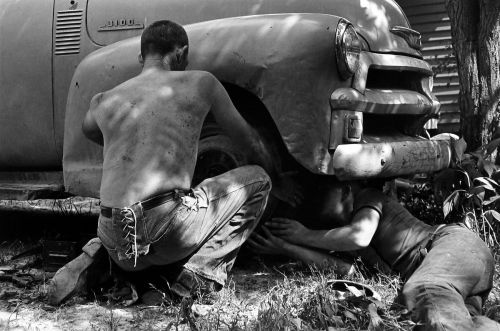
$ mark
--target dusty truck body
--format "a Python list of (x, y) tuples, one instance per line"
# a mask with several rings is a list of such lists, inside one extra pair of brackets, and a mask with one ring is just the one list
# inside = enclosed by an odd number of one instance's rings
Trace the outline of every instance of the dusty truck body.
[[(64, 190), (74, 195), (97, 197), (101, 175), (102, 149), (82, 136), (81, 123), (93, 95), (109, 89), (139, 73), (142, 68), (137, 60), (142, 29), (148, 24), (159, 19), (170, 19), (185, 25), (190, 40), (189, 69), (210, 71), (223, 83), (239, 111), (266, 139), (269, 146), (276, 154), (276, 162), (285, 170), (299, 169), (304, 178), (342, 179), (386, 178), (422, 172), (433, 172), (448, 166), (450, 156), (448, 143), (422, 138), (422, 127), (428, 119), (437, 115), (439, 104), (432, 94), (432, 71), (419, 52), (419, 34), (411, 29), (405, 16), (394, 1), (353, 0), (223, 0), (197, 1), (193, 0), (105, 1), (90, 0), (76, 1), (46, 0), (38, 2), (5, 0), (0, 3), (1, 70), (0, 75), (0, 156), (1, 180), (22, 183), (50, 181), (64, 185)], [(209, 116), (201, 135), (198, 162), (195, 176), (197, 180), (245, 163), (244, 151), (236, 150)]]

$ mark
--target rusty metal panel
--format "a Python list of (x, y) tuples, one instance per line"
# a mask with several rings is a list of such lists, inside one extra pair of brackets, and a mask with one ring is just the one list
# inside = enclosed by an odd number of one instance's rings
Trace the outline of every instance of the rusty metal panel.
[(448, 132), (457, 132), (460, 128), (460, 113), (458, 99), (460, 89), (458, 79), (458, 75), (455, 58), (453, 52), (451, 38), (451, 28), (449, 18), (446, 11), (444, 0), (398, 0), (406, 14), (413, 28), (422, 33), (422, 53), (425, 59), (432, 66), (434, 73), (434, 93), (441, 104), (440, 117), (438, 124), (440, 130)]
[(36, 167), (40, 169), (60, 166), (60, 159), (57, 153), (54, 139), (51, 56), (52, 52), (52, 22), (53, 0), (40, 0), (35, 3), (29, 1), (1, 0), (0, 5), (0, 155), (0, 168), (23, 168)]

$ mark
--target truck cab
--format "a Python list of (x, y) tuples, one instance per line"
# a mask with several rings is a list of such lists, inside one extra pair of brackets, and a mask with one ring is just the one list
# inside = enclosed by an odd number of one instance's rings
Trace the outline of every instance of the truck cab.
[[(393, 0), (206, 0), (145, 0), (132, 2), (123, 0), (41, 0), (34, 3), (27, 0), (3, 0), (0, 4), (0, 127), (0, 183), (27, 185), (50, 183), (67, 194), (98, 198), (103, 149), (82, 136), (81, 124), (93, 95), (109, 89), (138, 74), (141, 69), (138, 59), (141, 33), (145, 26), (157, 20), (168, 19), (184, 25), (190, 39), (189, 69), (210, 71), (223, 83), (237, 108), (249, 123), (259, 131), (275, 154), (278, 166), (284, 170), (298, 170), (305, 181), (352, 180), (375, 178), (389, 178), (439, 170), (448, 166), (451, 157), (447, 141), (428, 139), (423, 128), (427, 120), (438, 115), (439, 103), (432, 93), (432, 69), (422, 58), (419, 33), (411, 28), (401, 8)], [(247, 162), (243, 151), (237, 151), (209, 115), (201, 136), (195, 182)], [(31, 198), (14, 190), (0, 190), (1, 199), (26, 199)]]

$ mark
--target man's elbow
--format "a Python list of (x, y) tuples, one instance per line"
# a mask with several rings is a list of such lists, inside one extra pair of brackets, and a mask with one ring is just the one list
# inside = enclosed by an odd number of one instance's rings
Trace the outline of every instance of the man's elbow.
[(364, 233), (355, 233), (351, 236), (351, 240), (354, 247), (355, 245), (355, 249), (360, 249), (368, 247), (370, 245), (372, 237), (371, 235)]

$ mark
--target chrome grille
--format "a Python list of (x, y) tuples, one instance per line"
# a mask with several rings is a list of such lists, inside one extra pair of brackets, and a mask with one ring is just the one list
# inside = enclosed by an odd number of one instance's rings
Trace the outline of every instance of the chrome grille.
[(66, 10), (57, 12), (55, 35), (55, 54), (58, 55), (77, 54), (80, 52), (81, 30), (83, 10)]

